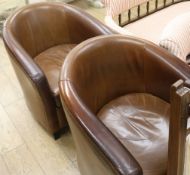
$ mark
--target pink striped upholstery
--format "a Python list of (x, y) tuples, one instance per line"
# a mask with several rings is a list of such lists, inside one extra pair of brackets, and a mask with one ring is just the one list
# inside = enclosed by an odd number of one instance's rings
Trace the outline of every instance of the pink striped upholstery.
[(102, 0), (102, 2), (104, 2), (106, 9), (107, 16), (111, 16), (113, 17), (119, 15), (119, 14), (132, 8), (133, 7), (134, 7), (148, 1), (149, 0)]
[(178, 57), (184, 61), (186, 61), (186, 57), (190, 54), (190, 12), (189, 12), (178, 16), (172, 20), (170, 21), (172, 22), (168, 23), (163, 32), (160, 40), (159, 45)]

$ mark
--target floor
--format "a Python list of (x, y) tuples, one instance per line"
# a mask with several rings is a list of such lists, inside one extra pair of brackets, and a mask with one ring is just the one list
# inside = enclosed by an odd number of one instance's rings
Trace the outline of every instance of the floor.
[[(0, 39), (0, 142), (0, 175), (80, 175), (77, 167), (76, 156), (76, 152), (74, 144), (70, 132), (64, 135), (60, 139), (56, 141), (45, 132), (33, 119), (30, 112), (26, 106), (22, 91), (16, 77), (8, 58), (8, 57), (3, 45), (2, 39)], [(77, 0), (71, 4), (82, 8), (89, 13), (94, 16), (103, 21), (103, 17), (105, 14), (105, 9), (94, 9), (93, 7), (89, 7), (85, 0)], [(189, 166), (186, 166), (186, 175), (190, 175)], [(0, 0), (0, 12), (2, 7), (1, 4), (3, 1), (9, 2), (6, 0)], [(190, 157), (190, 152), (188, 152), (186, 158)], [(188, 164), (186, 165), (190, 165), (190, 161), (187, 160)], [(11, 0), (14, 1), (19, 1), (17, 0)], [(189, 142), (190, 144), (190, 137)]]
[(76, 154), (75, 149), (72, 138), (70, 133), (65, 134), (62, 138), (56, 141), (48, 135), (46, 133), (33, 119), (29, 111), (26, 106), (24, 98), (16, 77), (13, 70), (6, 53), (5, 49), (4, 49), (2, 40), (0, 40), (0, 175), (68, 175), (79, 175), (76, 160)]

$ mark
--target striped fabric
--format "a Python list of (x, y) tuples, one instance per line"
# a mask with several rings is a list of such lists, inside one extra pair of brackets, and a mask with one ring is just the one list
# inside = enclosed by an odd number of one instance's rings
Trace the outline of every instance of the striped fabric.
[(163, 31), (159, 44), (162, 47), (166, 49), (173, 54), (181, 59), (186, 62), (186, 58), (190, 53), (190, 12), (187, 12), (175, 18), (168, 24), (167, 25)]
[(119, 14), (128, 10), (131, 9), (131, 8), (141, 4), (148, 1), (149, 0), (103, 0), (101, 1), (105, 4), (107, 16), (111, 16), (113, 17), (119, 15)]

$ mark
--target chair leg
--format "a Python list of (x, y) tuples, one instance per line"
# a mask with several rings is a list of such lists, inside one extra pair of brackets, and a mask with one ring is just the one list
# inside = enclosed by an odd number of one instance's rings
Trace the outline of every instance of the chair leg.
[(67, 127), (66, 125), (65, 127), (61, 129), (53, 134), (54, 140), (58, 140), (61, 136), (62, 134), (66, 133), (69, 129), (68, 125)]

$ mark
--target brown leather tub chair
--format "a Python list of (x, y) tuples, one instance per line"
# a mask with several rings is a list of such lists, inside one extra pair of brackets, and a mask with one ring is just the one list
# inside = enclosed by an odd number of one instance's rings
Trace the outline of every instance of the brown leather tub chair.
[(36, 120), (51, 134), (54, 134), (55, 137), (59, 137), (61, 130), (67, 126), (65, 115), (62, 108), (59, 95), (58, 82), (60, 69), (65, 57), (70, 50), (78, 44), (88, 38), (100, 35), (113, 33), (108, 28), (94, 18), (85, 13), (79, 9), (63, 3), (36, 3), (38, 4), (29, 5), (19, 10), (8, 19), (4, 27), (3, 36), (4, 42), (16, 73), (24, 93), (28, 106)]
[[(91, 39), (82, 43), (70, 52), (62, 68), (59, 85), (63, 104), (66, 113), (67, 119), (73, 135), (77, 150), (78, 165), (82, 175), (177, 175), (183, 175), (178, 172), (183, 171), (183, 163), (184, 147), (187, 119), (187, 110), (182, 110), (182, 106), (190, 101), (189, 90), (181, 84), (182, 80), (186, 80), (190, 78), (190, 70), (187, 65), (157, 46), (145, 41), (121, 36), (115, 35), (113, 36), (102, 36)], [(169, 123), (171, 123), (170, 140), (169, 158), (167, 155), (168, 149)], [(172, 86), (172, 98), (174, 99), (171, 107), (170, 94), (170, 86), (179, 79), (182, 79)], [(170, 119), (170, 111), (172, 111)], [(167, 162), (169, 163), (167, 170)]]

